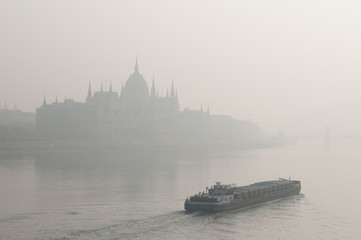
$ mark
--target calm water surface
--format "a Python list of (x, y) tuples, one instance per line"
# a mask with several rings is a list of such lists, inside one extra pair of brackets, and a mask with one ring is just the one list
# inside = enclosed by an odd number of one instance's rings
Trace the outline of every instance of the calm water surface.
[[(75, 153), (51, 154), (22, 157), (1, 157), (0, 162), (0, 239), (356, 239), (361, 239), (361, 209), (358, 205), (361, 201), (361, 140), (334, 140), (329, 147), (324, 146), (322, 140), (301, 140), (297, 145), (257, 150), (243, 150), (230, 152), (176, 151), (155, 151), (111, 153)], [(240, 185), (245, 185), (258, 181), (275, 179), (279, 177), (298, 179), (302, 181), (302, 194), (283, 200), (265, 204), (245, 210), (226, 213), (212, 214), (201, 213), (185, 214), (183, 206), (186, 197), (204, 189), (218, 181)]]

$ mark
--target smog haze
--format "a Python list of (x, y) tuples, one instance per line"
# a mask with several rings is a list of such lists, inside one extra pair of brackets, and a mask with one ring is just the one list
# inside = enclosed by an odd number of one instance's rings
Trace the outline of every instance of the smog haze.
[[(106, 88), (112, 82), (114, 91), (118, 92), (133, 71), (136, 55), (139, 63), (139, 70), (150, 86), (153, 74), (161, 95), (165, 95), (173, 80), (177, 89), (182, 109), (186, 107), (196, 109), (209, 107), (212, 114), (224, 114), (240, 119), (251, 119), (260, 124), (265, 131), (272, 132), (286, 130), (286, 125), (295, 126), (301, 114), (322, 109), (331, 109), (334, 113), (352, 104), (353, 109), (359, 109), (361, 98), (359, 93), (361, 74), (359, 65), (361, 53), (360, 3), (356, 1), (221, 1), (33, 1), (0, 1), (0, 35), (1, 39), (0, 76), (1, 85), (0, 100), (2, 106), (7, 103), (10, 109), (15, 103), (20, 110), (32, 112), (41, 105), (45, 95), (48, 102), (70, 98), (79, 101), (85, 101), (89, 81), (97, 92), (102, 82)], [(345, 124), (342, 120), (321, 121), (319, 127)], [(360, 114), (352, 110), (345, 118), (360, 119)], [(348, 133), (351, 129), (361, 131), (356, 125), (343, 130)], [(305, 131), (316, 131), (319, 126), (307, 127)]]

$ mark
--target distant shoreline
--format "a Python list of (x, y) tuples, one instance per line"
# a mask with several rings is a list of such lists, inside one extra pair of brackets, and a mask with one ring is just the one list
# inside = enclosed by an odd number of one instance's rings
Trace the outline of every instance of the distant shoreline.
[(29, 155), (65, 153), (86, 153), (92, 152), (96, 153), (107, 152), (132, 152), (143, 151), (147, 152), (152, 151), (232, 151), (246, 149), (257, 149), (281, 146), (282, 144), (269, 141), (267, 142), (235, 144), (119, 144), (97, 141), (79, 141), (73, 140), (69, 141), (63, 140), (32, 140), (30, 141), (0, 141), (0, 156)]

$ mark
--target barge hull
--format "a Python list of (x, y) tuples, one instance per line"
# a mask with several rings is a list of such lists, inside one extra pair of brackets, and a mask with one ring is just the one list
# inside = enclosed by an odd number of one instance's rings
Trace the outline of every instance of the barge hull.
[[(242, 199), (236, 198), (232, 201), (226, 202), (218, 202), (214, 203), (197, 201), (190, 201), (192, 200), (185, 201), (184, 207), (187, 212), (201, 211), (212, 212), (221, 212), (247, 208), (260, 204), (272, 201), (289, 197), (295, 195), (299, 194), (301, 189), (301, 185), (299, 181), (292, 181), (293, 187), (289, 189), (274, 191), (267, 194), (256, 196), (252, 196), (247, 199)], [(289, 179), (284, 181), (290, 181)]]

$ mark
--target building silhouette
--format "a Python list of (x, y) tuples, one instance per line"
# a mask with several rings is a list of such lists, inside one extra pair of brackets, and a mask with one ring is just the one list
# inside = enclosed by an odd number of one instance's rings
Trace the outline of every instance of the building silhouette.
[(15, 103), (13, 109), (8, 109), (6, 102), (3, 109), (0, 109), (0, 141), (4, 141), (27, 140), (34, 140), (35, 124), (35, 114), (28, 112), (23, 112), (17, 108)]
[(210, 116), (209, 107), (206, 111), (185, 109), (180, 112), (178, 98), (178, 94), (173, 82), (169, 92), (167, 91), (166, 96), (159, 96), (153, 76), (150, 90), (146, 81), (139, 71), (138, 62), (136, 61), (134, 71), (127, 80), (119, 93), (113, 90), (111, 81), (108, 89), (104, 90), (102, 83), (99, 91), (93, 93), (91, 83), (89, 83), (87, 96), (85, 102), (76, 102), (70, 99), (65, 99), (63, 103), (57, 100), (49, 105), (44, 97), (43, 105), (36, 109), (36, 127), (37, 137), (44, 139), (81, 140), (88, 140), (103, 141), (124, 144), (214, 144), (242, 143), (259, 141), (261, 137), (261, 131), (257, 124), (249, 121), (236, 120), (227, 116)]

